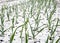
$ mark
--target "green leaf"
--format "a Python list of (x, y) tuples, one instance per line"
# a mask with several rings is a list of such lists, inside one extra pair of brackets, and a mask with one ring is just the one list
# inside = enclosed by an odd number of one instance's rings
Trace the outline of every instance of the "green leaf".
[(46, 28), (42, 28), (42, 29), (38, 31), (38, 33), (34, 36), (36, 36)]
[(25, 22), (24, 24), (17, 27), (13, 33), (10, 38), (10, 43), (12, 43), (13, 40), (17, 29), (20, 27), (25, 25)]
[(32, 8), (31, 6), (31, 12), (30, 10), (31, 14), (31, 18), (32, 16), (33, 6)]
[(58, 25), (59, 19), (57, 19), (57, 22), (54, 30), (51, 35), (53, 35), (56, 30), (56, 29)]
[(32, 29), (33, 29), (29, 21), (30, 28), (31, 28), (31, 32), (33, 36), (33, 40), (35, 36), (33, 30)]
[(59, 42), (60, 38), (58, 38), (56, 42), (57, 43)]
[(16, 32), (16, 30), (20, 27), (24, 25), (19, 25), (21, 26), (18, 26), (12, 34), (10, 38), (10, 43), (12, 43)]
[(17, 29), (16, 29), (12, 35), (11, 35), (10, 39), (10, 43), (12, 43), (13, 39), (14, 39), (15, 33)]
[(14, 18), (13, 16), (12, 23), (12, 31), (13, 33), (14, 23)]
[(20, 38), (22, 38), (23, 27), (22, 25), (22, 30), (20, 32)]
[(9, 13), (7, 11), (7, 17), (9, 22)]
[(49, 36), (48, 35), (46, 42), (44, 43), (48, 43)]
[(25, 35), (25, 39), (26, 37), (25, 42), (26, 43), (28, 43), (28, 31)]

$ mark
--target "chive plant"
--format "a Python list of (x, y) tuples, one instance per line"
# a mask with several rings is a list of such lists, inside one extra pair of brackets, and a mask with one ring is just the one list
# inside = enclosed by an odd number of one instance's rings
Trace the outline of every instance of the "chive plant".
[(25, 21), (26, 17), (25, 16), (26, 9), (23, 8), (23, 14), (24, 24), (25, 22), (26, 23), (22, 28), (22, 29), (20, 33), (21, 43), (22, 43), (22, 33), (25, 27), (25, 43), (29, 43), (27, 41), (27, 32), (26, 34), (27, 28), (27, 24), (28, 20), (26, 20), (26, 22)]
[(15, 5), (15, 9), (16, 19), (16, 23), (19, 23), (17, 22), (18, 16), (18, 5)]
[[(60, 35), (58, 39), (57, 39), (55, 43), (59, 43), (60, 39)], [(59, 22), (57, 26), (60, 26), (60, 20), (59, 18)]]
[(9, 22), (9, 14), (7, 10), (7, 16)]
[(1, 31), (3, 37), (4, 34), (4, 6), (2, 6), (1, 11)]
[(4, 17), (2, 13), (1, 15), (1, 29), (2, 37), (4, 34)]
[(28, 30), (25, 35), (25, 43), (28, 43), (28, 38), (29, 34), (28, 36)]
[(11, 6), (7, 6), (6, 4), (7, 8), (6, 7), (7, 12), (6, 10), (7, 21), (10, 21), (10, 16), (12, 12), (12, 10)]
[(28, 30), (27, 32), (28, 27), (27, 29), (28, 23), (27, 25), (28, 21), (28, 18), (27, 21), (24, 23), (26, 23), (24, 27), (25, 27), (25, 43), (28, 43)]
[(14, 23), (14, 16), (12, 19), (12, 28), (11, 26), (12, 30), (12, 34), (13, 33)]
[(21, 43), (22, 43), (22, 39), (23, 29), (24, 27), (22, 25), (22, 28), (20, 32)]
[(24, 24), (25, 32), (25, 43), (28, 43), (28, 35), (27, 31), (28, 27), (26, 26), (28, 26), (29, 18), (26, 18), (26, 9), (24, 7), (23, 11), (24, 9), (23, 14), (23, 15), (25, 26)]

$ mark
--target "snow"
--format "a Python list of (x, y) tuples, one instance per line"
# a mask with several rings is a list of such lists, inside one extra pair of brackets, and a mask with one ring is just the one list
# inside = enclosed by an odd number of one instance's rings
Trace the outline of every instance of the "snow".
[[(38, 43), (46, 43), (45, 42), (49, 33), (48, 29), (46, 28), (40, 33), (38, 33), (40, 34), (36, 36), (36, 39), (32, 40), (34, 39), (29, 39), (29, 41), (27, 42), (32, 43), (35, 41)], [(0, 37), (0, 40), (3, 40), (2, 42), (0, 41), (0, 43), (9, 43), (10, 37), (12, 34), (12, 33), (11, 29), (10, 29), (6, 31), (3, 37)], [(20, 32), (21, 28), (18, 28), (15, 35), (13, 42), (14, 43), (21, 43), (20, 34)], [(7, 17), (3, 18), (5, 19), (4, 28), (7, 29), (12, 25), (11, 21), (14, 15), (14, 11), (11, 16), (10, 14), (10, 21), (7, 21)], [(14, 23), (15, 27), (16, 27), (24, 23), (22, 22), (24, 21), (22, 17), (19, 16), (17, 20), (18, 22), (18, 23), (17, 25), (14, 21), (15, 25)], [(57, 7), (56, 12), (54, 17), (55, 17), (58, 18), (56, 17), (60, 18), (60, 7)], [(59, 30), (60, 27), (56, 29), (58, 30), (55, 32), (55, 37), (56, 35), (55, 40), (55, 42), (58, 38), (59, 35), (60, 37), (60, 28)], [(12, 2), (8, 2), (8, 4), (7, 3), (3, 3), (9, 5), (10, 6), (15, 5), (13, 4), (18, 4), (20, 2), (18, 1), (14, 1)], [(34, 25), (34, 21), (31, 17), (30, 19), (30, 22), (34, 28), (35, 23)], [(25, 37), (24, 33), (26, 32), (23, 32), (23, 33), (22, 37), (23, 35), (22, 42), (23, 43), (25, 42), (24, 35)], [(45, 20), (40, 21), (46, 23), (48, 22)], [(31, 36), (31, 30), (28, 30), (30, 35)], [(20, 13), (18, 14), (22, 16), (22, 12), (18, 12)], [(43, 15), (41, 16), (44, 18), (45, 18)], [(1, 7), (3, 4), (0, 4)], [(43, 23), (39, 24), (42, 25), (42, 24)], [(28, 29), (30, 29), (29, 26)], [(23, 2), (23, 1), (22, 0), (22, 2)], [(60, 5), (60, 4), (59, 3), (59, 5)], [(16, 21), (16, 18), (15, 19)], [(0, 22), (0, 24), (1, 24), (1, 23)], [(15, 31), (15, 28), (14, 29)], [(32, 38), (33, 37), (31, 37), (31, 38)], [(40, 41), (41, 42), (39, 42), (39, 41)]]

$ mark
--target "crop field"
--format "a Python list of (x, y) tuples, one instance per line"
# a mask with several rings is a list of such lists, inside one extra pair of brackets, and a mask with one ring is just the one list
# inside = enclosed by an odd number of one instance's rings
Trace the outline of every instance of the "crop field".
[(60, 1), (58, 0), (11, 0), (7, 1), (9, 0), (3, 0), (5, 1), (0, 1), (1, 5), (0, 3), (0, 43), (60, 43)]

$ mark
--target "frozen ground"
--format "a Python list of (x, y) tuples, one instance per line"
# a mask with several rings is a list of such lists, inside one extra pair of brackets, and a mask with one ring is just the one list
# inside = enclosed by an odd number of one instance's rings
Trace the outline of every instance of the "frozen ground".
[[(45, 43), (46, 40), (48, 35), (49, 34), (48, 29), (44, 29), (38, 36), (37, 35), (35, 40), (38, 42), (36, 43)], [(2, 37), (1, 35), (0, 39), (0, 43), (9, 43), (10, 37), (12, 32), (11, 29), (7, 31), (6, 31), (4, 36)], [(21, 43), (20, 40), (21, 40), (19, 36), (20, 35), (19, 31), (20, 33), (20, 28), (19, 28), (16, 33), (15, 38), (14, 37), (13, 43)], [(11, 21), (8, 21), (7, 22), (7, 18), (6, 15), (4, 19), (5, 19), (4, 27), (5, 29), (9, 28), (12, 24)], [(57, 18), (58, 16), (60, 19), (60, 4), (58, 2), (56, 12), (55, 11), (55, 16), (53, 16)], [(16, 23), (14, 24), (15, 26), (16, 27), (22, 24), (23, 24), (23, 18), (22, 17), (18, 17), (17, 21), (18, 21), (17, 25)], [(56, 38), (55, 36), (55, 41), (59, 38), (57, 37), (60, 36), (60, 27), (58, 28), (57, 29), (57, 30), (55, 34)], [(18, 1), (12, 1), (14, 2), (9, 2), (8, 5), (18, 4), (20, 2)], [(23, 41), (22, 43), (24, 43), (24, 31), (22, 36), (23, 36), (22, 42)], [(33, 43), (33, 40), (31, 39), (29, 39), (29, 43)], [(10, 20), (11, 20), (12, 17), (13, 19), (14, 13), (10, 16)], [(20, 14), (19, 15), (23, 14), (20, 12), (19, 12)], [(0, 7), (2, 4), (1, 2)], [(8, 2), (4, 3), (5, 4)], [(42, 17), (44, 17), (43, 15)], [(31, 20), (33, 20), (32, 18)], [(28, 31), (30, 31), (29, 29)], [(28, 33), (30, 34), (30, 32)], [(45, 20), (45, 22), (46, 22), (46, 21)], [(31, 21), (31, 23), (32, 23), (32, 22)], [(0, 22), (0, 24), (1, 24), (1, 23)], [(30, 35), (30, 36), (31, 36), (32, 35)], [(54, 43), (55, 43), (56, 42), (54, 42)], [(60, 42), (59, 41), (59, 43), (60, 43)]]

